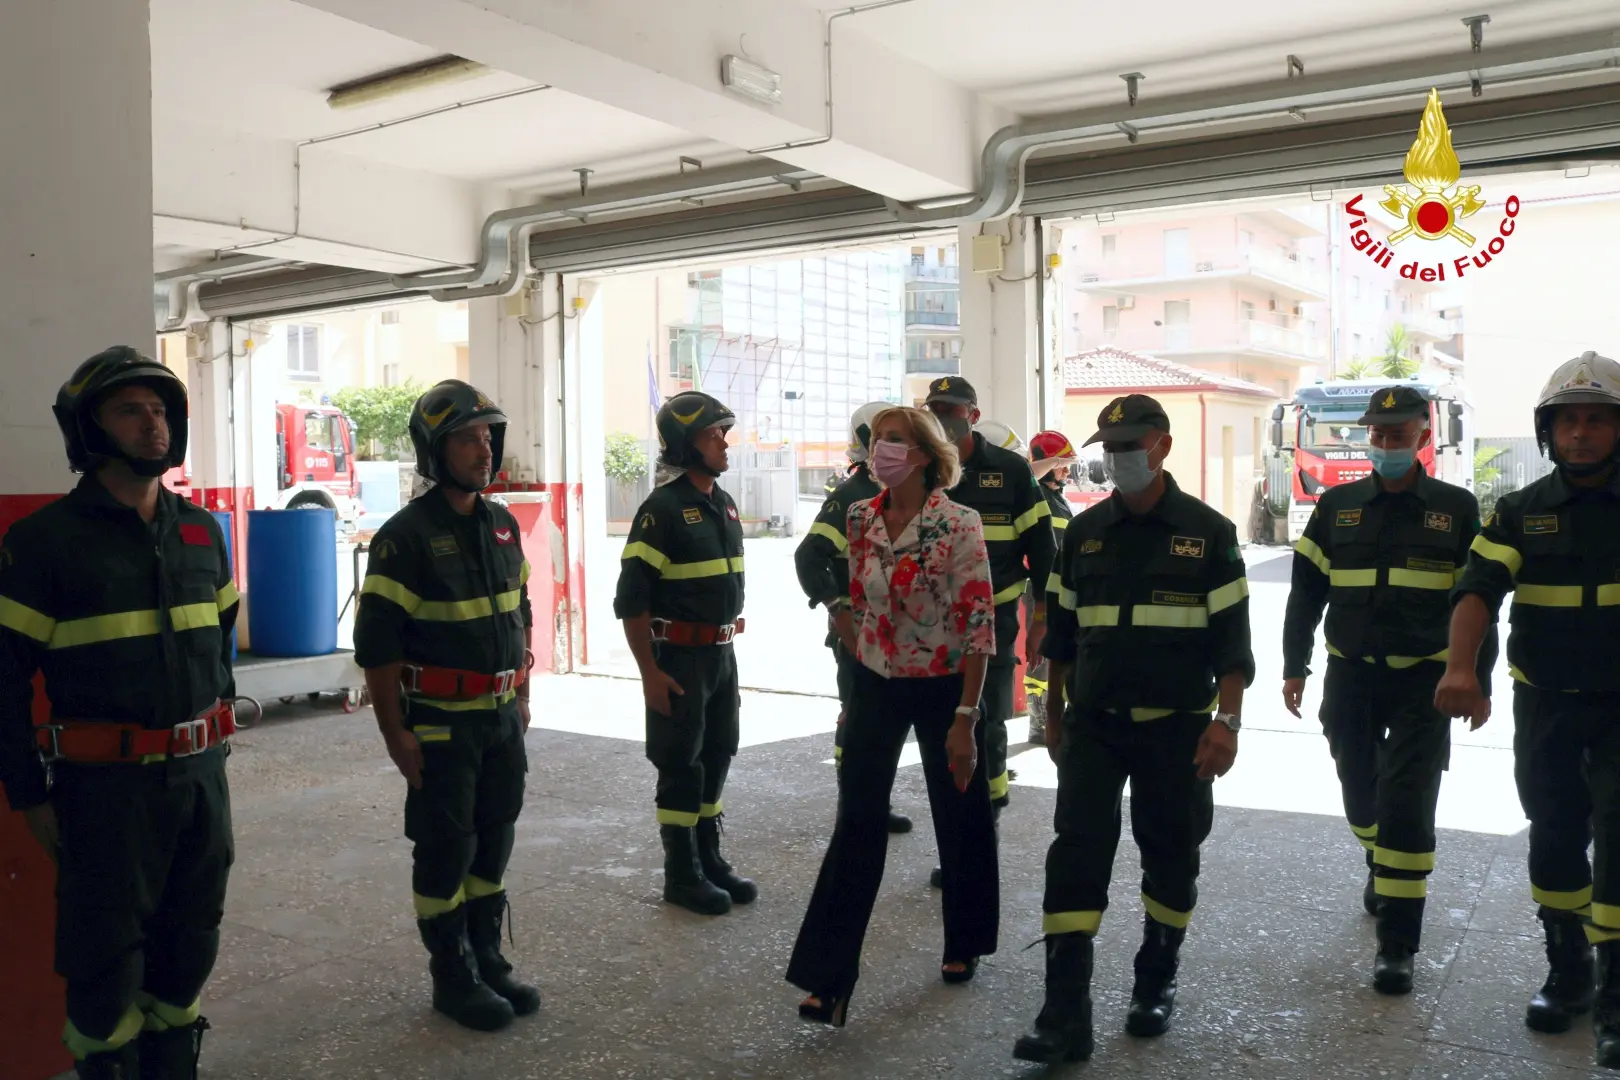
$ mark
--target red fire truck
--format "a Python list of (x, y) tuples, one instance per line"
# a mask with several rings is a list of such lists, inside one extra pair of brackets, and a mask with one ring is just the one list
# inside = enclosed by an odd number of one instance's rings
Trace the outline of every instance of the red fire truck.
[[(1271, 440), (1274, 454), (1292, 458), (1287, 538), (1291, 544), (1300, 538), (1321, 493), (1329, 487), (1370, 475), (1371, 467), (1367, 451), (1367, 429), (1359, 424), (1375, 391), (1392, 385), (1388, 378), (1322, 382), (1297, 389), (1294, 400), (1274, 407), (1272, 414)], [(1414, 379), (1406, 382), (1429, 400), (1432, 439), (1418, 457), (1426, 472), (1448, 482), (1473, 489), (1473, 436), (1460, 386), (1425, 384)]]
[(276, 405), (277, 508), (289, 509), (322, 507), (335, 510), (339, 524), (350, 532), (357, 531), (363, 508), (359, 499), (360, 487), (354, 458), (354, 423), (336, 406), (304, 403), (284, 404)]

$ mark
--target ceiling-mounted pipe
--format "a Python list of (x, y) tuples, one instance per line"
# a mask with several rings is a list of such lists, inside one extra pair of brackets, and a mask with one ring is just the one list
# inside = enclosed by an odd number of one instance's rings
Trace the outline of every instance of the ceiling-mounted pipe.
[(1273, 80), (1222, 91), (1188, 93), (1126, 107), (1095, 108), (1023, 121), (998, 130), (982, 153), (982, 177), (979, 192), (956, 199), (909, 203), (887, 200), (899, 220), (910, 224), (946, 226), (999, 219), (1017, 211), (1022, 197), (1024, 163), (1037, 150), (1101, 138), (1118, 138), (1212, 124), (1268, 119), (1314, 108), (1345, 107), (1426, 95), (1431, 90), (1470, 89), (1477, 80), (1491, 86), (1585, 73), (1620, 66), (1620, 30), (1569, 36), (1497, 49), (1401, 62), (1377, 68)]
[(528, 269), (527, 240), (530, 232), (541, 223), (565, 219), (582, 220), (593, 214), (636, 209), (777, 185), (795, 186), (820, 175), (769, 161), (752, 161), (602, 188), (581, 196), (550, 199), (541, 203), (498, 211), (487, 218), (482, 229), (479, 264), (471, 271), (433, 271), (392, 277), (395, 287), (408, 290), (427, 290), (434, 299), (443, 301), (512, 294), (521, 288)]
[(154, 276), (154, 313), (157, 333), (162, 334), (183, 330), (193, 323), (207, 319), (198, 306), (197, 290), (205, 284), (240, 275), (259, 272), (285, 264), (288, 260), (247, 256), (235, 256), (164, 272)]

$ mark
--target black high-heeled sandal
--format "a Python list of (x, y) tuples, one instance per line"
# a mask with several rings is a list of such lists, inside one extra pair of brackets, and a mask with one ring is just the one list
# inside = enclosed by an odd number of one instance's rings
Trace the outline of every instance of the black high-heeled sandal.
[[(849, 996), (840, 997), (829, 994), (813, 994), (798, 1005), (798, 1014), (801, 1019), (841, 1028), (846, 1025)], [(810, 1004), (813, 998), (816, 1004)]]
[[(953, 961), (945, 961), (941, 966), (941, 979), (948, 984), (959, 984), (966, 983), (972, 980), (975, 974), (979, 958), (973, 957), (965, 960)], [(950, 970), (949, 965), (958, 963), (963, 964), (962, 970)]]

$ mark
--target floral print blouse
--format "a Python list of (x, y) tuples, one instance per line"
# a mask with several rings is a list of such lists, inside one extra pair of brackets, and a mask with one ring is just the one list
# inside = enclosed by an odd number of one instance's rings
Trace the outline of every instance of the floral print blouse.
[(889, 493), (850, 506), (847, 523), (850, 593), (861, 664), (887, 678), (926, 678), (959, 673), (967, 654), (995, 654), (994, 610), (989, 563), (978, 512), (952, 501), (944, 491), (936, 489), (893, 544), (882, 516)]

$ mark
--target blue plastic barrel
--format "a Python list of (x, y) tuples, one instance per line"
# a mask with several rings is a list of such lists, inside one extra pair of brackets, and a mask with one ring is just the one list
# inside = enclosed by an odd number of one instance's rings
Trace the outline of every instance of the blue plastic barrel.
[(326, 508), (301, 508), (288, 510), (248, 510), (248, 609), (252, 651), (258, 655), (280, 657), (328, 655), (337, 649), (336, 512)]
[[(212, 515), (218, 524), (223, 534), (228, 566), (232, 568), (233, 576), (235, 571), (234, 558), (234, 543), (232, 527), (232, 513), (223, 511), (212, 511)], [(233, 627), (231, 638), (231, 657), (233, 661), (237, 658), (237, 649), (236, 632)]]

